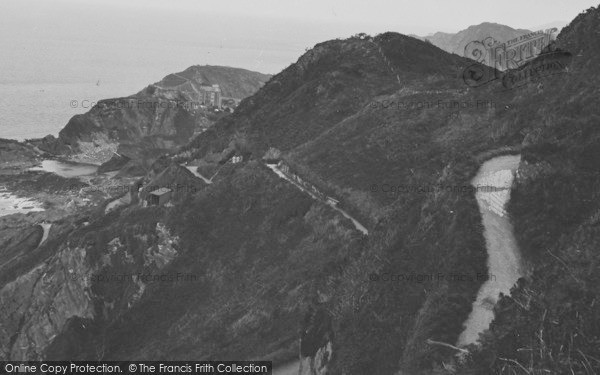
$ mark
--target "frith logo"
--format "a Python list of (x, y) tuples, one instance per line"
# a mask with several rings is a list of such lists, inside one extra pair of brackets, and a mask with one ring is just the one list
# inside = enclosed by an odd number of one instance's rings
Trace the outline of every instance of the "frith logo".
[(547, 46), (550, 52), (554, 52), (554, 41), (557, 28), (543, 30), (523, 35), (517, 38), (508, 41), (504, 43), (500, 43), (491, 37), (489, 37), (481, 41), (473, 41), (467, 44), (464, 49), (464, 56), (472, 59), (501, 71), (520, 68), (526, 62), (541, 54)]
[(500, 79), (505, 89), (511, 89), (536, 79), (568, 71), (571, 54), (565, 51), (556, 50), (555, 41), (556, 27), (523, 35), (501, 44), (490, 36), (480, 41), (472, 41), (465, 46), (464, 56), (477, 61), (463, 70), (463, 80), (468, 86), (478, 87)]

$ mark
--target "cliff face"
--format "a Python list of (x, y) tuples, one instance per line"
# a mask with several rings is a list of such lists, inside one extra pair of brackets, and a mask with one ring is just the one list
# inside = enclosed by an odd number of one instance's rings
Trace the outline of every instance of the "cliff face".
[[(179, 359), (217, 356), (230, 359), (267, 357), (279, 362), (288, 361), (298, 354), (297, 333), (302, 316), (316, 290), (329, 291), (328, 279), (337, 272), (332, 265), (344, 260), (345, 255), (361, 246), (350, 222), (290, 186), (262, 166), (251, 163), (245, 166), (225, 166), (215, 183), (207, 186), (197, 178), (198, 190), (183, 189), (171, 202), (172, 207), (143, 207), (137, 204), (119, 208), (107, 215), (98, 215), (56, 234), (41, 247), (46, 255), (39, 264), (34, 259), (28, 269), (6, 280), (0, 292), (2, 326), (2, 358), (94, 359), (147, 358)], [(175, 182), (187, 189), (195, 178), (184, 168), (172, 165), (157, 174), (148, 176), (147, 185)]]
[[(102, 267), (111, 266), (113, 261), (136, 265), (130, 253), (122, 245), (118, 236), (107, 242), (106, 251), (99, 262), (90, 262), (90, 243), (76, 245), (68, 242), (59, 246), (54, 254), (44, 263), (3, 286), (0, 292), (0, 299), (5, 307), (2, 311), (3, 330), (3, 339), (0, 343), (2, 347), (3, 359), (26, 360), (41, 359), (47, 357), (44, 353), (49, 344), (66, 329), (67, 323), (73, 319), (88, 320), (91, 328), (95, 320), (107, 318), (101, 315), (112, 310), (107, 306), (98, 306), (98, 285), (109, 282), (120, 283), (127, 288), (120, 297), (121, 308), (129, 308), (140, 299), (144, 291), (145, 285), (141, 280), (135, 279), (135, 273), (127, 275), (101, 273)], [(169, 231), (158, 223), (155, 230), (148, 230), (150, 245), (141, 257), (139, 266), (149, 269), (160, 270), (170, 263), (177, 254), (177, 238), (171, 237)], [(110, 305), (115, 303), (110, 301), (103, 301)]]
[(184, 100), (181, 96), (175, 99), (147, 94), (129, 98), (111, 99), (101, 101), (86, 114), (74, 116), (59, 134), (59, 141), (69, 146), (79, 160), (86, 160), (104, 163), (114, 156), (116, 152), (131, 159), (139, 159), (141, 153), (147, 150), (170, 150), (182, 145), (195, 133), (211, 122), (201, 115), (196, 117), (191, 109), (183, 107)]
[[(563, 373), (571, 351), (564, 351), (573, 341), (586, 358), (597, 358), (598, 274), (597, 237), (598, 135), (597, 122), (598, 55), (593, 36), (597, 31), (598, 10), (581, 15), (560, 36), (561, 47), (582, 51), (582, 58), (574, 58), (568, 74), (527, 81), (519, 89), (505, 90), (500, 82), (474, 89), (462, 82), (461, 73), (470, 62), (418, 40), (394, 33), (321, 43), (271, 80), (253, 96), (242, 101), (237, 110), (194, 139), (173, 161), (166, 156), (152, 165), (143, 183), (162, 185), (172, 181), (197, 188), (177, 196), (170, 206), (140, 207), (136, 202), (66, 231), (43, 246), (48, 256), (6, 279), (0, 296), (3, 307), (13, 294), (20, 300), (2, 313), (4, 358), (112, 359), (269, 358), (284, 364), (299, 355), (304, 373), (354, 374), (485, 373), (504, 364), (495, 362), (498, 353), (529, 366), (529, 358), (517, 350), (537, 340), (541, 323), (551, 355), (539, 359), (540, 366), (561, 353), (552, 370)], [(486, 271), (486, 253), (474, 191), (467, 189), (481, 162), (494, 155), (519, 151), (523, 154), (524, 166), (509, 207), (520, 245), (540, 265), (536, 277), (517, 291), (518, 304), (504, 300), (483, 348), (466, 363), (455, 363), (454, 352), (428, 343), (432, 340), (454, 344), (459, 336)], [(338, 200), (343, 208), (364, 219), (370, 234), (365, 238), (340, 214), (273, 175), (259, 160), (271, 147), (304, 180)], [(219, 173), (212, 184), (205, 184), (177, 164), (188, 162)], [(182, 275), (183, 279), (150, 282), (147, 278), (100, 279), (120, 275)], [(157, 124), (158, 142), (178, 136)], [(71, 268), (92, 282), (67, 281)], [(45, 289), (40, 283), (46, 270), (56, 275)], [(62, 301), (61, 310), (47, 318), (53, 300)], [(224, 163), (233, 154), (246, 157), (240, 164)], [(132, 126), (122, 137), (137, 137), (140, 130)], [(63, 288), (78, 292), (68, 298)], [(95, 129), (93, 121), (83, 128)]]
[(494, 372), (507, 367), (506, 362), (497, 358), (507, 358), (513, 361), (509, 367), (525, 369), (529, 372), (568, 373), (591, 373), (600, 371), (600, 363), (589, 360), (600, 355), (600, 338), (598, 294), (600, 275), (598, 247), (600, 211), (597, 188), (600, 183), (600, 136), (597, 124), (600, 114), (596, 101), (600, 79), (597, 68), (600, 63), (600, 50), (596, 38), (600, 31), (600, 6), (579, 14), (558, 36), (557, 48), (571, 52), (574, 57), (568, 73), (543, 80), (535, 86), (520, 91), (513, 104), (534, 110), (520, 112), (516, 120), (529, 124), (526, 131), (526, 145), (522, 153), (523, 167), (511, 198), (509, 210), (522, 253), (531, 266), (531, 276), (515, 287), (511, 298), (504, 298), (496, 309), (496, 320), (482, 341), (482, 347), (465, 367), (464, 372)]
[(60, 133), (58, 139), (51, 137), (33, 141), (40, 149), (54, 154), (65, 155), (76, 161), (98, 164), (106, 163), (114, 157), (120, 158), (125, 157), (127, 161), (120, 163), (112, 162), (110, 169), (121, 167), (128, 163), (131, 169), (134, 164), (146, 170), (155, 158), (162, 153), (173, 151), (185, 144), (196, 134), (211, 126), (218, 119), (224, 116), (224, 112), (215, 112), (201, 106), (196, 91), (204, 84), (218, 84), (222, 87), (223, 95), (235, 99), (240, 100), (257, 91), (270, 76), (241, 69), (212, 66), (194, 66), (180, 73), (169, 75), (159, 82), (130, 97), (102, 100), (87, 113), (74, 116)]
[(0, 298), (3, 308), (0, 314), (3, 322), (2, 328), (2, 337), (0, 344), (3, 359), (13, 358), (17, 360), (42, 360), (43, 349), (61, 332), (66, 321), (73, 316), (88, 318), (93, 317), (93, 308), (88, 290), (89, 284), (84, 280), (74, 280), (74, 275), (86, 275), (90, 273), (84, 262), (85, 250), (77, 247), (73, 248), (64, 247), (60, 249), (50, 264), (43, 264), (3, 286), (0, 292)]

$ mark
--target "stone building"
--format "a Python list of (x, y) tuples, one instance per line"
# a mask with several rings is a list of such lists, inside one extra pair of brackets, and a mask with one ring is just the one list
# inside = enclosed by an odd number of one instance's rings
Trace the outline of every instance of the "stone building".
[(221, 90), (218, 84), (211, 85), (213, 86), (203, 85), (201, 86), (199, 91), (200, 97), (200, 103), (203, 105), (216, 107), (221, 109), (222, 101), (222, 95)]
[(168, 188), (161, 188), (156, 190), (149, 193), (146, 200), (148, 206), (161, 206), (166, 204), (171, 201), (172, 190)]

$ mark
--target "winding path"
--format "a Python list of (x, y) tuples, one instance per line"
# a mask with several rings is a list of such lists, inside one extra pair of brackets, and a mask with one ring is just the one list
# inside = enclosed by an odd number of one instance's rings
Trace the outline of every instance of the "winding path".
[[(464, 324), (465, 328), (458, 340), (457, 346), (463, 346), (477, 342), (479, 335), (488, 328), (494, 317), (493, 308), (497, 302), (501, 293), (507, 294), (520, 277), (524, 276), (524, 268), (519, 250), (513, 232), (513, 228), (505, 209), (506, 204), (510, 198), (510, 193), (515, 174), (520, 162), (520, 155), (508, 155), (494, 158), (485, 162), (481, 167), (478, 173), (472, 181), (472, 185), (477, 189), (476, 196), (484, 227), (484, 234), (488, 256), (488, 271), (489, 279), (481, 286), (471, 312)], [(273, 370), (273, 375), (290, 375), (299, 373), (299, 362), (295, 361), (278, 367)], [(278, 175), (315, 199), (321, 201), (316, 195), (291, 179), (275, 165), (267, 164), (270, 169)], [(367, 229), (345, 212), (329, 202), (327, 203), (353, 222), (356, 228), (365, 234), (369, 234)]]
[(284, 172), (279, 169), (277, 165), (269, 164), (265, 165), (274, 172), (281, 178), (289, 182), (296, 187), (302, 191), (310, 195), (314, 199), (323, 202), (342, 214), (345, 217), (351, 220), (357, 230), (358, 230), (365, 235), (368, 235), (368, 229), (345, 211), (343, 209), (339, 208), (333, 203), (329, 201), (324, 201), (317, 196), (313, 193), (302, 186), (288, 177)]
[(198, 166), (188, 166), (184, 164), (181, 164), (181, 167), (182, 166), (189, 170), (194, 176), (199, 178), (203, 180), (204, 182), (208, 184), (212, 184), (212, 178), (210, 179), (208, 179), (198, 172)]
[(122, 206), (126, 205), (131, 204), (131, 194), (129, 193), (124, 196), (116, 199), (108, 204), (105, 209), (105, 214), (107, 214), (112, 211)]
[(458, 340), (457, 346), (463, 346), (477, 342), (480, 333), (488, 328), (494, 317), (493, 308), (499, 298), (500, 293), (508, 294), (518, 279), (524, 275), (524, 268), (519, 250), (514, 235), (512, 225), (504, 207), (510, 198), (510, 192), (515, 172), (518, 168), (520, 161), (520, 155), (508, 155), (494, 158), (485, 162), (471, 183), (475, 187), (493, 187), (497, 189), (477, 189), (476, 196), (484, 228), (484, 234), (488, 256), (488, 279), (480, 289), (470, 315), (464, 324), (465, 328)]

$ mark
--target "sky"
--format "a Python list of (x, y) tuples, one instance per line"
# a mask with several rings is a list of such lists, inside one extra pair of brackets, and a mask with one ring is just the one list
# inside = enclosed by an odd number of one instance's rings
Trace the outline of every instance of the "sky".
[[(97, 50), (110, 50), (116, 43), (131, 54), (123, 64), (139, 64), (145, 61), (157, 61), (158, 45), (172, 58), (172, 64), (168, 63), (153, 75), (182, 70), (193, 64), (207, 64), (236, 66), (273, 74), (296, 61), (299, 56), (319, 42), (337, 38), (346, 38), (362, 31), (371, 35), (391, 31), (425, 36), (436, 31), (455, 32), (482, 22), (496, 22), (516, 28), (534, 29), (541, 25), (556, 21), (568, 22), (585, 9), (598, 5), (599, 0), (410, 0), (225, 0), (221, 1), (191, 0), (0, 0), (0, 47), (4, 50), (0, 57), (0, 67), (6, 68), (1, 59), (10, 59), (12, 54), (24, 48), (39, 48), (40, 40), (48, 40), (47, 46), (52, 46), (59, 40), (71, 43), (69, 48), (57, 49), (63, 55), (82, 55), (73, 43), (93, 44)], [(33, 53), (29, 51), (20, 58), (14, 58), (12, 65), (20, 63)], [(109, 54), (99, 52), (97, 60)], [(186, 48), (198, 53), (186, 53)], [(124, 52), (114, 52), (117, 58)]]
[(518, 28), (528, 28), (554, 21), (569, 21), (584, 9), (598, 5), (600, 1), (580, 0), (503, 0), (372, 0), (228, 0), (221, 2), (198, 0), (64, 0), (73, 3), (94, 3), (123, 8), (149, 8), (165, 10), (234, 15), (252, 18), (273, 18), (323, 22), (334, 24), (358, 24), (381, 32), (390, 30), (418, 34), (440, 31), (455, 32), (474, 24), (485, 22), (495, 22)]
[(266, 0), (0, 0), (0, 137), (20, 139), (57, 133), (73, 115), (86, 112), (89, 108), (70, 106), (72, 100), (89, 103), (107, 98), (131, 95), (170, 74), (182, 71), (193, 65), (218, 65), (243, 68), (264, 73), (277, 74), (294, 62), (315, 44), (337, 38), (347, 38), (361, 32), (373, 35), (388, 31), (425, 36), (438, 31), (455, 32), (483, 22), (495, 22), (517, 28), (540, 29), (542, 25), (557, 21), (569, 22), (579, 13), (592, 6), (598, 6), (598, 0)]

